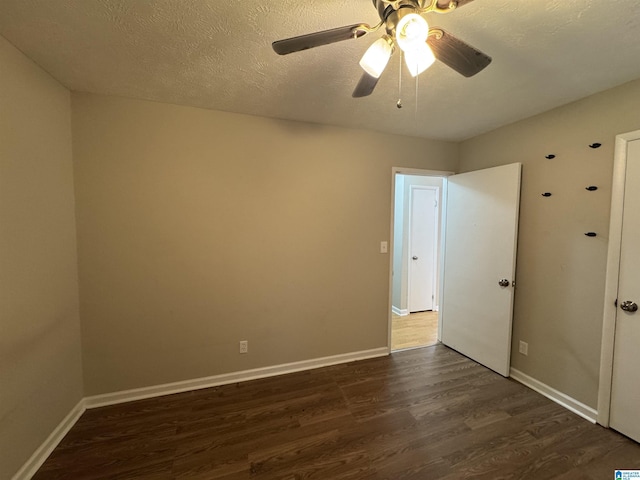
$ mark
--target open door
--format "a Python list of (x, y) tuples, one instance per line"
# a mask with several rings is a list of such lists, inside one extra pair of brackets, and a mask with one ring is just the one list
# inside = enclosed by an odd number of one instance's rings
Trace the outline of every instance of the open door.
[(520, 193), (521, 164), (517, 163), (448, 177), (445, 220), (442, 298), (440, 308), (442, 325), (441, 342), (504, 376), (509, 376), (517, 235)]

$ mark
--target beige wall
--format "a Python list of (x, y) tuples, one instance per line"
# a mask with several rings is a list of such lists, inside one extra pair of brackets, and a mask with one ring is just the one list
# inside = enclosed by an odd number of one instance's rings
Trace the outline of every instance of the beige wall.
[(83, 396), (78, 308), (77, 268), (73, 188), (69, 92), (41, 70), (0, 36), (0, 360), (0, 478), (8, 479), (16, 472)]
[[(393, 166), (454, 170), (459, 149), (456, 144), (248, 116), (86, 94), (72, 96), (85, 386), (90, 395), (387, 346), (389, 255), (379, 254), (379, 241), (390, 240), (391, 175)], [(249, 340), (249, 354), (238, 355), (238, 340)]]
[[(523, 162), (523, 173), (513, 337), (512, 366), (523, 372), (592, 407), (596, 407), (598, 382), (606, 257), (614, 145), (615, 135), (640, 128), (640, 81), (636, 81), (477, 137), (461, 144), (460, 172), (516, 162)], [(517, 348), (519, 339), (529, 343), (529, 356), (520, 355)], [(595, 192), (587, 192), (584, 187), (594, 184), (600, 188)], [(595, 150), (587, 147), (594, 142), (602, 143), (602, 148)], [(594, 239), (583, 236), (586, 231), (598, 232)], [(556, 154), (556, 159), (546, 160), (545, 154)], [(543, 198), (542, 192), (551, 192), (553, 197)]]

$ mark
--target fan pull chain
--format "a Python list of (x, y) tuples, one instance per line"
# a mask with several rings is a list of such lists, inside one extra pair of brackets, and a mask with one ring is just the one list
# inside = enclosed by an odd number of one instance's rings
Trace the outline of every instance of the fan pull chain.
[(402, 90), (402, 63), (403, 57), (402, 59), (403, 53), (401, 49), (400, 51), (399, 72), (398, 93), (398, 100), (396, 104), (397, 108), (400, 109), (402, 108), (402, 102), (401, 98)]
[(419, 87), (418, 89), (419, 83), (419, 75), (415, 75), (415, 103), (414, 118), (416, 123), (417, 123), (418, 111), (418, 97)]

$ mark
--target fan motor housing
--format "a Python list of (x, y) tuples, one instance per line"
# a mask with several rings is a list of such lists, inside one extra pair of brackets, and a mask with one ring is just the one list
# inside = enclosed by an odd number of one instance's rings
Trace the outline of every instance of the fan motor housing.
[(382, 21), (386, 21), (387, 16), (394, 10), (392, 5), (388, 4), (387, 4), (382, 0), (373, 0), (373, 3), (377, 10), (380, 18)]
[(391, 5), (387, 0), (372, 0), (377, 9), (380, 18), (384, 23), (386, 30), (389, 35), (394, 35), (396, 26), (402, 16), (401, 10), (407, 9), (414, 13), (418, 13), (419, 6), (416, 0), (399, 1)]
[(393, 11), (398, 11), (403, 8), (412, 8), (416, 10), (421, 14), (433, 11), (440, 13), (448, 13), (454, 10), (458, 7), (458, 0), (450, 0), (444, 8), (438, 4), (438, 0), (372, 0), (374, 5), (378, 12), (380, 18), (384, 23)]

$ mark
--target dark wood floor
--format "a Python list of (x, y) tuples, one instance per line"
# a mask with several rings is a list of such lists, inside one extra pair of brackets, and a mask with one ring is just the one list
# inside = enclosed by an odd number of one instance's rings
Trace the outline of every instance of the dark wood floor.
[(263, 479), (381, 480), (420, 479), (614, 479), (614, 469), (640, 469), (640, 445), (612, 431), (593, 425), (514, 381), (503, 378), (439, 344), (380, 358), (271, 378), (89, 410), (81, 418), (38, 472), (34, 479), (218, 479), (222, 480)]

